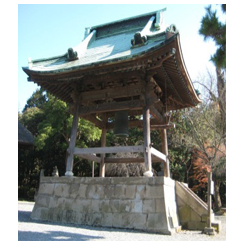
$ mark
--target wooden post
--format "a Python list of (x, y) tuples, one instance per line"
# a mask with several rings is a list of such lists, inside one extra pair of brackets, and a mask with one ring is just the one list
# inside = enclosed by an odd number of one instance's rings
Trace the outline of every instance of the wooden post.
[[(106, 145), (106, 133), (107, 131), (106, 126), (107, 118), (105, 113), (103, 116), (103, 124), (104, 122), (103, 126), (101, 138), (101, 147), (105, 147)], [(105, 158), (105, 154), (101, 154), (101, 160), (99, 174), (100, 177), (105, 177), (105, 164), (104, 160)]]
[(212, 191), (211, 193), (212, 177), (212, 172), (208, 172), (208, 192), (207, 196), (208, 194), (207, 200), (208, 210), (207, 227), (204, 228), (204, 233), (210, 235), (215, 235), (215, 230), (212, 226), (212, 221), (211, 217), (212, 213), (211, 207), (212, 203), (211, 197)]
[[(170, 170), (168, 154), (168, 150), (167, 135), (167, 130), (166, 128), (162, 130), (161, 131), (161, 136), (162, 146), (162, 150), (163, 154), (165, 154), (167, 158), (166, 157), (166, 162), (163, 163), (163, 169), (165, 178), (166, 177), (170, 177)], [(167, 112), (167, 108), (166, 103), (163, 111), (164, 114), (168, 113)], [(166, 125), (169, 121), (169, 120), (166, 115), (165, 121), (166, 123)]]
[(150, 127), (150, 117), (149, 108), (150, 107), (147, 106), (143, 107), (143, 127), (144, 145), (144, 154), (145, 166), (147, 171), (151, 171), (152, 173), (152, 168), (151, 151), (151, 144)]
[(92, 177), (94, 177), (94, 171), (95, 163), (96, 162), (92, 161)]
[(67, 149), (68, 154), (66, 166), (66, 171), (65, 176), (73, 176), (73, 170), (74, 152), (74, 147), (75, 147), (77, 131), (79, 118), (78, 111), (79, 113), (79, 105), (77, 104), (75, 104), (74, 109), (74, 114), (72, 126), (71, 133), (70, 142), (68, 150)]
[(170, 177), (170, 171), (168, 155), (168, 151), (167, 136), (167, 131), (168, 130), (164, 129), (162, 131), (161, 129), (161, 134), (162, 150), (163, 154), (167, 155), (166, 156), (166, 162), (163, 162), (163, 166), (164, 176), (166, 177)]
[(212, 206), (211, 201), (211, 188), (212, 176), (212, 172), (208, 172), (208, 195), (207, 199), (208, 207), (208, 227), (211, 228), (211, 204)]

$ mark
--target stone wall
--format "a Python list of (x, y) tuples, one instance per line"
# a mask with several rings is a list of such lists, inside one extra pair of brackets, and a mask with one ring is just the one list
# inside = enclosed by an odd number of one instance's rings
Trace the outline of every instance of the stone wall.
[(34, 208), (31, 215), (32, 219), (81, 224), (95, 226), (135, 229), (166, 234), (171, 234), (180, 230), (175, 195), (175, 181), (169, 178), (163, 177), (154, 177), (150, 178), (142, 177), (129, 177), (97, 178), (86, 177), (82, 178), (78, 177), (41, 177), (40, 184)]

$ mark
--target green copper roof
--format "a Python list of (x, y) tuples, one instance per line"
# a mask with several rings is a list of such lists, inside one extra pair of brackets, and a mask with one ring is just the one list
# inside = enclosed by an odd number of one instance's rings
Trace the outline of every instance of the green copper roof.
[(24, 70), (33, 71), (47, 74), (51, 73), (68, 71), (79, 68), (106, 62), (119, 61), (126, 59), (135, 57), (157, 48), (166, 42), (166, 32), (170, 30), (163, 20), (163, 13), (167, 9), (163, 9), (158, 11), (152, 12), (142, 15), (92, 27), (86, 29), (85, 37), (83, 41), (75, 47), (69, 48), (68, 52), (60, 56), (38, 60), (31, 61), (28, 68), (24, 68)]

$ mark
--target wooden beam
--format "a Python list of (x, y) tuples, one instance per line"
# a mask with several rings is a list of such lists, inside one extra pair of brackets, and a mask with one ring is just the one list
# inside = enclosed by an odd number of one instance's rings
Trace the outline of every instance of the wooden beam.
[(163, 124), (155, 125), (151, 125), (151, 129), (162, 129), (175, 128), (175, 124), (173, 123), (169, 123), (171, 124)]
[(164, 161), (165, 163), (166, 161), (166, 155), (155, 149), (156, 148), (151, 147), (151, 151), (152, 155), (153, 155), (158, 158)]
[(142, 100), (130, 100), (132, 101), (117, 102), (98, 104), (94, 106), (87, 106), (81, 107), (80, 106), (79, 113), (81, 116), (98, 113), (111, 112), (123, 110), (136, 110), (141, 109), (144, 104), (144, 101)]
[(127, 72), (109, 72), (106, 74), (98, 75), (94, 75), (90, 74), (90, 75), (83, 76), (82, 83), (84, 85), (88, 84), (89, 83), (94, 84), (98, 84), (102, 82), (115, 81), (125, 80), (127, 81), (132, 78), (134, 78), (139, 79), (145, 75), (146, 74), (142, 71), (140, 70), (138, 71), (133, 71), (128, 74)]
[(155, 118), (156, 119), (161, 123), (164, 123), (164, 118), (162, 114), (157, 110), (155, 106), (152, 105), (150, 108), (150, 112)]
[(103, 90), (82, 92), (80, 95), (80, 102), (91, 102), (100, 100), (113, 99), (121, 98), (125, 97), (140, 96), (143, 88), (143, 85), (140, 83), (131, 85), (128, 86), (126, 85), (122, 87), (119, 87), (104, 89)]
[(96, 117), (93, 113), (93, 115), (82, 116), (83, 118), (84, 119), (85, 119), (91, 122), (97, 127), (101, 129), (105, 126), (105, 123), (102, 121), (96, 118)]
[[(105, 158), (105, 163), (144, 163), (145, 161), (143, 157), (139, 157), (135, 158)], [(152, 162), (162, 162), (164, 161), (160, 159), (155, 157), (152, 157)]]
[[(129, 128), (134, 127), (138, 127), (142, 128), (143, 126), (143, 121), (141, 120), (132, 120), (134, 121), (129, 121)], [(110, 123), (107, 123), (107, 129), (109, 130), (114, 129), (114, 122)]]
[(133, 153), (140, 152), (144, 152), (144, 148), (141, 144), (140, 146), (127, 146), (109, 147), (104, 147), (86, 148), (79, 148), (75, 147), (74, 150), (74, 154), (78, 155), (81, 154), (104, 154), (113, 153), (130, 152), (135, 152)]
[[(160, 129), (169, 128), (167, 127), (172, 125), (161, 124), (155, 119), (150, 119), (150, 128), (153, 129)], [(132, 120), (134, 121), (129, 121), (129, 128), (135, 127), (139, 128), (143, 128), (143, 120)], [(114, 128), (114, 122), (110, 123), (107, 123), (107, 129), (110, 130)]]
[(96, 156), (95, 154), (75, 154), (74, 152), (74, 155), (76, 155), (80, 157), (81, 158), (89, 160), (94, 162), (101, 163), (101, 158)]

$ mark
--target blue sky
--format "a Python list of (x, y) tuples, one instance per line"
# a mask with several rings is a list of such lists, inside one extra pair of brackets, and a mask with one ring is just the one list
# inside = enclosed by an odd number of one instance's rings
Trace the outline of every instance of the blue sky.
[[(68, 48), (76, 45), (82, 41), (84, 34), (85, 28), (125, 18), (150, 12), (167, 7), (165, 17), (165, 22), (170, 25), (175, 24), (180, 33), (182, 51), (184, 56), (185, 63), (191, 78), (193, 81), (208, 68), (213, 70), (213, 65), (209, 61), (210, 57), (216, 50), (213, 41), (204, 42), (203, 38), (198, 33), (201, 19), (205, 14), (205, 4), (79, 4), (31, 4), (19, 4), (18, 7), (18, 111), (22, 111), (25, 105), (27, 100), (38, 87), (35, 83), (27, 81), (27, 76), (22, 70), (22, 66), (27, 66), (29, 57), (33, 60), (65, 54)], [(225, 19), (225, 15), (221, 14), (220, 5), (213, 5), (221, 17)]]

